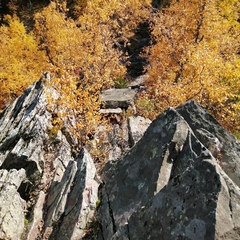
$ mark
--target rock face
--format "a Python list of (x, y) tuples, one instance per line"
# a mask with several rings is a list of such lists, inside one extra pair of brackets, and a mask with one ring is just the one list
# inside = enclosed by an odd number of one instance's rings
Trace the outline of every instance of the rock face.
[(146, 130), (149, 126), (151, 124), (151, 120), (143, 118), (144, 117), (139, 116), (135, 117), (133, 116), (128, 118), (128, 122), (129, 138), (132, 147), (133, 146), (142, 138), (142, 137)]
[(58, 94), (52, 89), (47, 88), (42, 81), (38, 81), (28, 88), (21, 97), (20, 97), (0, 114), (0, 182), (1, 186), (0, 191), (0, 221), (1, 225), (0, 230), (0, 238), (3, 239), (69, 239), (79, 239), (84, 235), (84, 231), (94, 212), (98, 196), (98, 187), (99, 183), (97, 179), (96, 170), (92, 159), (88, 152), (83, 148), (76, 158), (72, 152), (75, 142), (68, 129), (67, 120), (63, 131), (52, 124), (52, 118), (53, 112), (48, 110), (49, 104), (47, 99), (49, 95), (57, 98)]
[[(218, 124), (216, 120), (194, 101), (187, 102), (176, 109), (170, 108), (152, 122), (137, 116), (131, 117), (114, 125), (110, 133), (106, 131), (105, 134), (110, 136), (99, 138), (108, 148), (110, 157), (101, 171), (101, 181), (97, 174), (93, 160), (86, 148), (76, 149), (76, 140), (69, 129), (69, 124), (74, 124), (75, 120), (73, 116), (67, 116), (62, 129), (52, 123), (55, 113), (52, 109), (56, 108), (49, 97), (58, 98), (58, 93), (46, 86), (41, 80), (31, 86), (11, 105), (0, 114), (0, 239), (44, 239), (76, 240), (81, 239), (165, 239), (169, 240), (182, 239), (191, 240), (212, 239), (240, 239), (240, 179), (239, 175), (240, 165), (240, 143)], [(104, 127), (99, 126), (99, 135), (104, 131)], [(126, 155), (121, 155), (131, 149)]]
[(45, 234), (49, 235), (49, 229), (51, 232), (50, 239), (63, 239), (61, 240), (69, 239), (76, 240), (83, 236), (88, 222), (93, 216), (98, 198), (98, 191), (99, 182), (96, 175), (96, 170), (91, 157), (85, 149), (82, 149), (82, 151), (74, 161), (70, 161), (60, 182), (53, 182), (48, 196), (47, 203), (49, 207), (46, 216), (47, 216), (46, 223), (47, 228)]
[(109, 89), (104, 91), (100, 94), (100, 98), (103, 103), (105, 108), (109, 108), (111, 109), (118, 108), (122, 108), (127, 109), (128, 107), (133, 105), (136, 92), (133, 90), (127, 88), (125, 89)]
[[(151, 124), (144, 136), (125, 157), (117, 161), (107, 163), (102, 172), (104, 185), (101, 190), (101, 205), (98, 211), (99, 219), (101, 223), (98, 239), (193, 239), (239, 239), (240, 225), (240, 191), (237, 183), (226, 174), (218, 163), (221, 159), (217, 161), (207, 147), (211, 149), (212, 145), (206, 146), (197, 138), (189, 122), (198, 120), (199, 126), (191, 124), (206, 133), (219, 139), (215, 141), (218, 148), (226, 144), (224, 137), (216, 136), (216, 128), (222, 133), (223, 129), (207, 112), (194, 102), (188, 102), (176, 110), (172, 108), (168, 109)], [(229, 134), (225, 133), (231, 145), (235, 147), (231, 156), (235, 156), (234, 161), (239, 164), (239, 144), (236, 139)], [(204, 122), (208, 125), (213, 127), (206, 129)], [(200, 124), (203, 119), (203, 125)]]
[[(98, 128), (95, 135), (93, 142), (100, 141), (102, 142), (101, 147), (106, 152), (108, 156), (105, 160), (105, 162), (111, 160), (115, 160), (126, 154), (141, 138), (150, 124), (151, 120), (144, 118), (140, 116), (130, 116), (121, 123), (117, 124), (112, 124), (111, 131), (103, 127)], [(92, 145), (97, 145), (94, 142)]]
[(0, 172), (0, 201), (1, 205), (0, 212), (0, 239), (19, 239), (24, 229), (24, 211), (26, 207), (26, 203), (21, 197), (18, 191), (21, 183), (25, 180), (26, 176), (24, 168), (19, 170), (13, 169), (9, 171), (1, 169)]
[(189, 101), (177, 108), (177, 111), (182, 115), (193, 131), (199, 140), (207, 147), (211, 150), (214, 155), (220, 154), (219, 158), (220, 160), (220, 164), (223, 169), (234, 182), (240, 187), (240, 145), (238, 140), (224, 129), (206, 110), (201, 107), (194, 101)]

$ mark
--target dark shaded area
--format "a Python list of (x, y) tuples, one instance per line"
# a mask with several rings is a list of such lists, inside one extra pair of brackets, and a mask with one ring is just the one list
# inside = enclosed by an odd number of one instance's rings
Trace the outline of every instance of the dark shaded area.
[(14, 15), (12, 14), (17, 14), (20, 18), (25, 24), (29, 31), (33, 26), (34, 22), (33, 21), (34, 14), (38, 11), (40, 11), (45, 7), (52, 1), (50, 0), (5, 0), (1, 0), (0, 5), (0, 24), (4, 24), (4, 16), (7, 14)]
[(31, 86), (30, 88), (26, 89), (23, 94), (19, 97), (15, 106), (12, 112), (12, 114), (10, 118), (14, 120), (18, 115), (19, 113), (22, 109), (23, 104), (25, 100), (30, 93), (32, 89), (31, 90)]
[(20, 155), (22, 156), (17, 156), (14, 154), (13, 154), (10, 152), (1, 166), (0, 169), (5, 169), (9, 171), (12, 169), (14, 169), (18, 170), (22, 168), (25, 169), (27, 177), (30, 181), (32, 181), (36, 180), (35, 177), (32, 177), (36, 174), (36, 170), (38, 173), (38, 170), (36, 162), (32, 161), (28, 161), (28, 159), (26, 156)]
[(3, 143), (2, 143), (0, 147), (0, 151), (2, 151), (11, 150), (16, 144), (19, 140), (20, 139), (20, 135), (18, 133), (14, 135), (11, 135), (5, 139)]
[(143, 74), (144, 72), (144, 68), (147, 66), (148, 62), (146, 58), (140, 55), (143, 53), (145, 47), (149, 46), (151, 42), (151, 36), (149, 27), (149, 23), (147, 21), (142, 23), (138, 26), (138, 27), (135, 33), (134, 37), (133, 37), (129, 39), (129, 43), (126, 50), (128, 52), (129, 58), (129, 63), (130, 63), (127, 67), (127, 76), (131, 78), (135, 78)]
[(67, 8), (69, 9), (68, 13), (68, 17), (70, 17), (74, 19), (75, 20), (83, 13), (85, 8), (86, 8), (87, 4), (87, 0), (68, 0), (67, 3)]
[[(144, 74), (145, 72), (145, 68), (148, 64), (148, 62), (147, 57), (143, 56), (144, 52), (144, 48), (151, 45), (152, 44), (154, 44), (152, 37), (151, 39), (151, 35), (150, 24), (148, 20), (146, 22), (140, 23), (135, 32), (135, 35), (129, 39), (128, 38), (128, 43), (129, 43), (124, 51), (128, 52), (129, 57), (128, 62), (129, 60), (129, 65), (127, 65), (127, 76), (131, 79), (133, 79)], [(171, 1), (172, 0), (153, 0), (152, 3), (153, 10), (152, 11), (154, 12), (163, 7), (166, 7), (170, 5)]]
[(34, 189), (35, 186), (40, 182), (41, 176), (40, 172), (38, 170), (36, 162), (32, 161), (28, 161), (28, 158), (22, 155), (23, 156), (16, 156), (15, 154), (9, 153), (7, 157), (0, 168), (1, 169), (5, 169), (9, 171), (13, 169), (19, 170), (23, 168), (26, 172), (26, 181), (23, 181), (20, 186), (19, 185), (18, 191), (22, 199), (26, 200), (24, 201), (29, 201), (31, 193)]
[(1, 0), (0, 3), (0, 24), (4, 23), (3, 22), (4, 15), (9, 14), (10, 12), (10, 11), (7, 5), (9, 1), (10, 0)]
[(152, 7), (156, 9), (163, 8), (161, 7), (166, 7), (170, 6), (171, 0), (153, 0), (152, 3)]

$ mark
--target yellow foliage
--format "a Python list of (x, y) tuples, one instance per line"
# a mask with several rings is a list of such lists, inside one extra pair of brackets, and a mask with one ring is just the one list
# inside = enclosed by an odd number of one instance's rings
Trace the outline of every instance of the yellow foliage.
[[(17, 96), (31, 83), (37, 79), (43, 71), (51, 71), (52, 80), (48, 83), (60, 92), (57, 100), (59, 113), (58, 118), (52, 121), (57, 125), (62, 126), (62, 118), (66, 118), (72, 113), (76, 119), (72, 131), (83, 141), (86, 135), (91, 132), (101, 119), (98, 112), (100, 104), (98, 97), (99, 92), (114, 85), (114, 79), (124, 78), (126, 70), (125, 64), (127, 57), (118, 49), (114, 47), (116, 42), (121, 41), (126, 45), (140, 23), (146, 21), (151, 14), (150, 19), (154, 45), (145, 50), (150, 64), (146, 70), (149, 76), (147, 83), (147, 94), (141, 94), (137, 101), (139, 111), (153, 118), (161, 111), (170, 106), (176, 106), (190, 99), (195, 99), (210, 110), (224, 126), (239, 132), (240, 112), (240, 63), (239, 50), (240, 40), (239, 36), (240, 30), (239, 16), (240, 2), (236, 0), (193, 0), (189, 1), (181, 0), (172, 0), (166, 5), (166, 1), (162, 1), (164, 7), (155, 13), (151, 12), (151, 0), (63, 0), (53, 1), (34, 16), (35, 23), (33, 32), (27, 32), (22, 22), (15, 16), (5, 16), (6, 25), (0, 26), (0, 90), (0, 109)], [(12, 1), (10, 6), (13, 12), (17, 12), (18, 6), (16, 1)], [(49, 101), (56, 101), (49, 97)]]
[[(129, 33), (134, 31), (137, 26), (138, 22), (144, 19), (142, 14), (145, 10), (145, 19), (147, 10), (142, 7), (149, 5), (150, 0), (142, 1), (138, 0), (121, 1), (113, 0), (109, 1), (97, 0), (89, 0), (81, 11), (76, 21), (68, 17), (68, 11), (65, 0), (61, 3), (52, 2), (40, 12), (35, 15), (35, 33), (39, 41), (41, 49), (45, 50), (48, 61), (52, 65), (51, 70), (53, 78), (50, 84), (61, 94), (57, 102), (59, 106), (59, 111), (63, 114), (59, 117), (65, 118), (69, 115), (73, 114), (77, 121), (72, 130), (81, 143), (84, 142), (86, 135), (92, 132), (101, 118), (99, 113), (100, 103), (98, 97), (101, 90), (114, 86), (114, 79), (124, 76), (126, 70), (124, 64), (120, 62), (122, 54), (118, 49), (113, 47), (117, 37), (128, 37)], [(130, 14), (126, 15), (127, 9)]]
[(187, 100), (194, 99), (201, 103), (204, 107), (208, 108), (223, 125), (229, 129), (235, 131), (240, 128), (240, 111), (239, 113), (240, 100), (239, 96), (240, 92), (240, 60), (239, 51), (240, 37), (239, 39), (240, 25), (238, 19), (239, 1), (233, 0), (197, 1), (198, 0), (187, 1), (182, 0), (178, 1), (172, 1), (170, 6), (161, 10), (153, 18), (153, 23), (152, 30), (156, 44), (147, 50), (150, 64), (147, 70), (149, 77), (147, 82), (148, 88), (148, 97), (154, 100), (159, 112), (170, 106), (176, 106)]
[(4, 17), (8, 25), (2, 25), (0, 28), (0, 85), (1, 92), (0, 97), (0, 109), (4, 107), (8, 103), (17, 96), (22, 93), (23, 90), (27, 88), (29, 84), (36, 80), (41, 74), (41, 73), (45, 67), (44, 53), (38, 50), (38, 44), (34, 37), (31, 33), (27, 33), (24, 26), (20, 21), (16, 15), (12, 17), (8, 15)]

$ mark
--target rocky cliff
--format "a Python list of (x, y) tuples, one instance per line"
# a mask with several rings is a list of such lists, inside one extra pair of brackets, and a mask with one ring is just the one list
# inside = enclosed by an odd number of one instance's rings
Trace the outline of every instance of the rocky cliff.
[[(93, 159), (85, 148), (76, 150), (76, 141), (72, 135), (67, 120), (63, 129), (56, 129), (52, 122), (53, 113), (47, 100), (50, 92), (53, 97), (59, 95), (44, 85), (40, 80), (31, 86), (12, 104), (0, 114), (0, 239), (73, 239), (189, 239), (240, 239), (240, 189), (240, 142), (225, 130), (210, 114), (194, 101), (189, 101), (175, 109), (169, 108), (151, 123), (143, 137), (138, 134), (144, 119), (137, 117), (129, 118), (127, 122), (132, 134), (126, 133), (122, 141), (129, 142), (129, 151), (124, 157), (121, 153), (111, 159), (97, 172)], [(72, 121), (73, 116), (68, 116), (68, 120)]]
[(170, 108), (160, 115), (150, 126), (144, 136), (126, 156), (119, 160), (106, 164), (102, 171), (103, 185), (101, 192), (102, 203), (98, 211), (101, 228), (100, 227), (99, 239), (188, 239), (194, 240), (199, 239), (240, 239), (240, 208), (239, 171), (237, 172), (240, 162), (240, 146), (238, 141), (225, 130), (202, 108), (195, 101), (190, 101), (176, 109)]
[(1, 188), (0, 197), (1, 206), (0, 217), (0, 239), (73, 239), (78, 239), (82, 237), (88, 221), (92, 218), (94, 211), (96, 205), (99, 181), (96, 174), (96, 169), (92, 159), (86, 149), (81, 149), (77, 155), (73, 154), (72, 150), (74, 143), (74, 139), (71, 135), (66, 123), (64, 131), (56, 130), (52, 123), (52, 112), (48, 110), (48, 104), (47, 97), (50, 91), (52, 96), (57, 96), (57, 93), (45, 86), (42, 81), (38, 81), (28, 88), (23, 95), (1, 113), (0, 118), (0, 160), (1, 164), (0, 177)]

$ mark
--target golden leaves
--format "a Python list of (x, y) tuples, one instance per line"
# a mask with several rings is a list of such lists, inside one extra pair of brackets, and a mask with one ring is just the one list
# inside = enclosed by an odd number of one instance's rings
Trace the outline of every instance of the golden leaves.
[(157, 102), (161, 102), (160, 109), (162, 111), (169, 106), (176, 106), (190, 99), (194, 99), (198, 101), (212, 112), (224, 126), (230, 129), (236, 129), (240, 127), (239, 101), (240, 71), (239, 64), (240, 58), (238, 53), (240, 41), (239, 35), (240, 25), (237, 21), (238, 17), (237, 13), (239, 4), (236, 0), (194, 1), (182, 1), (173, 1), (169, 7), (162, 10), (153, 17), (153, 23), (152, 30), (156, 44), (151, 47), (148, 51), (150, 64), (147, 69), (150, 76), (147, 81), (149, 98), (153, 99)]
[(1, 53), (0, 58), (0, 87), (1, 91), (0, 100), (0, 106), (2, 107), (8, 103), (14, 98), (20, 94), (28, 85), (38, 78), (45, 65), (45, 61), (43, 53), (38, 49), (38, 44), (34, 37), (31, 33), (27, 33), (23, 24), (15, 15), (11, 17), (10, 15), (5, 16), (5, 21), (7, 21), (8, 25), (2, 25), (0, 28), (0, 49)]

